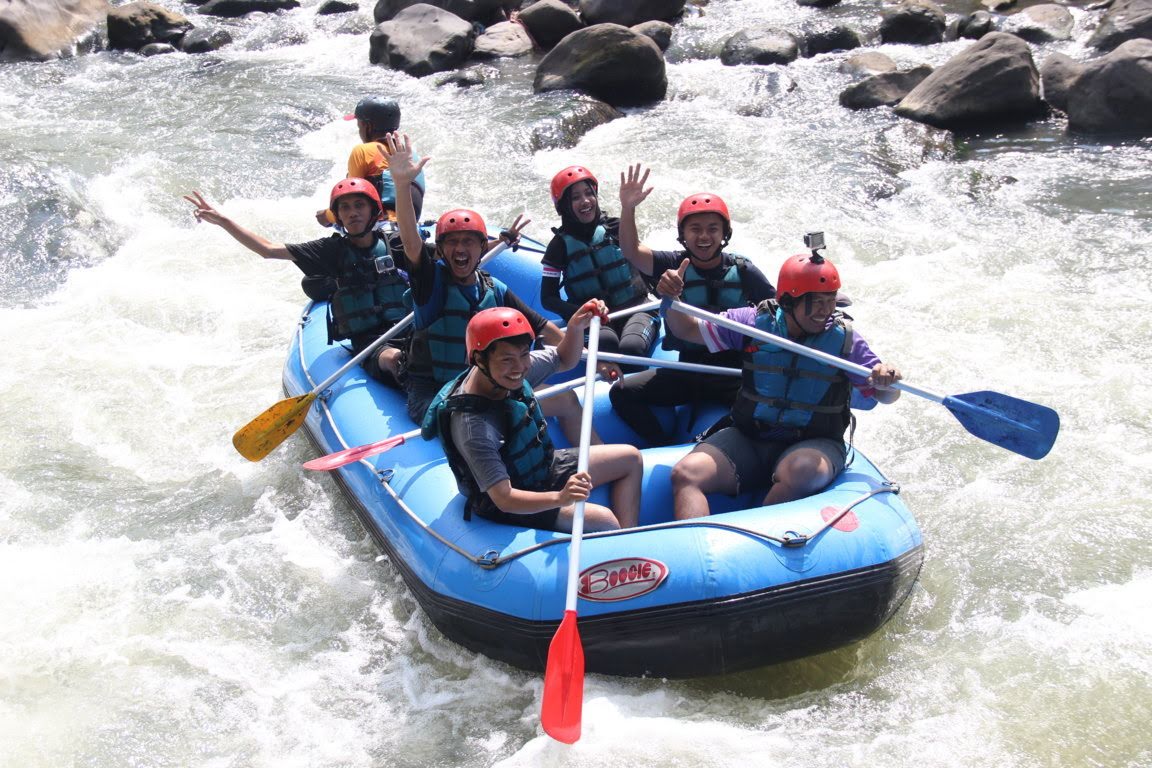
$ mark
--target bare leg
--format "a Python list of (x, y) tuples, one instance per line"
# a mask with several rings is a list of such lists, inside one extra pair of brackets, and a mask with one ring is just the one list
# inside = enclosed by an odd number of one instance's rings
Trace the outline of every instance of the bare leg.
[(737, 480), (734, 468), (728, 458), (719, 450), (709, 444), (700, 444), (674, 466), (671, 475), (675, 519), (682, 520), (704, 517), (710, 514), (708, 502), (705, 494), (713, 492), (735, 493), (737, 489)]
[(835, 479), (835, 469), (823, 452), (814, 449), (800, 448), (786, 456), (777, 464), (774, 474), (774, 483), (763, 500), (764, 505), (778, 504), (812, 495), (820, 491)]
[[(574, 392), (569, 391), (558, 394), (541, 401), (541, 410), (546, 417), (552, 417), (556, 418), (568, 442), (573, 446), (578, 446), (580, 441), (580, 427), (582, 412), (581, 403)], [(602, 445), (603, 443), (593, 426), (590, 439), (590, 445)]]
[[(586, 502), (584, 513), (584, 530), (588, 532), (595, 532), (617, 530), (621, 527), (612, 511), (602, 505)], [(572, 529), (574, 510), (574, 505), (570, 505), (561, 508), (555, 525), (559, 531), (571, 533)]]
[(399, 380), (400, 366), (400, 360), (403, 352), (398, 348), (385, 346), (378, 354), (377, 363), (380, 369), (388, 372), (392, 375), (394, 379)]
[(590, 448), (589, 459), (589, 471), (594, 487), (608, 483), (612, 483), (611, 495), (612, 511), (621, 528), (635, 527), (638, 523), (642, 479), (643, 475), (643, 459), (638, 449), (633, 446), (624, 444), (598, 445)]

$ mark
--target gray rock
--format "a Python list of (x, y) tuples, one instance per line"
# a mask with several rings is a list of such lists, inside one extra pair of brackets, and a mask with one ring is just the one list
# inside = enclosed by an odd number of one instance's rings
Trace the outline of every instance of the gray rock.
[(300, 6), (299, 0), (209, 0), (200, 9), (200, 13), (225, 18), (238, 18), (254, 12), (273, 13), (282, 10), (290, 10)]
[(647, 21), (660, 20), (664, 21), (674, 19), (684, 10), (685, 0), (580, 0), (578, 6), (580, 16), (587, 25), (610, 23), (630, 27)]
[(977, 11), (960, 18), (956, 21), (956, 35), (950, 39), (968, 39), (977, 40), (996, 29), (995, 17), (986, 11)]
[(824, 53), (852, 50), (863, 46), (863, 36), (849, 27), (841, 25), (821, 29), (815, 29), (803, 32), (799, 39), (800, 48), (804, 57), (811, 57)]
[(1001, 30), (1014, 34), (1031, 43), (1040, 44), (1049, 42), (1071, 40), (1074, 20), (1068, 9), (1062, 6), (1048, 3), (1029, 7), (1006, 18)]
[(428, 4), (469, 21), (476, 21), (485, 25), (504, 20), (504, 10), (505, 0), (379, 0), (374, 7), (373, 15), (377, 24), (394, 19), (404, 10), (418, 4)]
[(530, 145), (531, 151), (574, 147), (582, 137), (594, 128), (623, 116), (621, 112), (610, 105), (586, 96), (581, 96), (569, 101), (562, 113), (545, 119), (535, 124), (531, 130)]
[(176, 53), (177, 49), (172, 45), (168, 43), (149, 43), (139, 49), (138, 53), (147, 57), (172, 53)]
[(933, 70), (929, 65), (922, 65), (911, 70), (900, 72), (887, 72), (871, 76), (849, 86), (839, 95), (839, 103), (846, 108), (856, 110), (895, 105), (899, 102), (928, 76)]
[(648, 21), (630, 27), (635, 32), (650, 38), (662, 52), (666, 52), (670, 44), (672, 35), (674, 30), (671, 24), (661, 21)]
[(473, 66), (436, 78), (436, 86), (454, 85), (460, 88), (469, 88), (485, 84), (489, 78), (496, 75), (497, 71), (489, 66)]
[(112, 49), (129, 50), (139, 50), (152, 43), (178, 43), (183, 36), (193, 28), (192, 23), (185, 17), (156, 4), (143, 0), (114, 8), (108, 14), (107, 21), (108, 25), (109, 45)]
[(1102, 17), (1099, 25), (1087, 44), (1103, 51), (1112, 50), (1124, 42), (1140, 38), (1152, 38), (1152, 0), (1116, 0)]
[(839, 4), (841, 0), (796, 0), (797, 5), (802, 7), (823, 8), (828, 8), (833, 6)]
[(416, 77), (457, 68), (472, 53), (475, 33), (473, 25), (460, 17), (429, 4), (420, 3), (404, 9), (391, 20), (379, 24), (370, 36), (370, 63), (385, 65)]
[(91, 41), (93, 34), (106, 18), (109, 8), (108, 0), (25, 0), (18, 2), (0, 2), (0, 61), (41, 61), (71, 54), (77, 41)]
[(538, 46), (544, 50), (550, 50), (563, 38), (585, 26), (573, 8), (558, 0), (539, 0), (519, 12), (519, 22), (524, 25)]
[(1043, 99), (1051, 106), (1064, 112), (1067, 112), (1067, 98), (1072, 85), (1084, 71), (1083, 64), (1063, 54), (1056, 53), (1047, 57), (1040, 68)]
[(1070, 130), (1082, 133), (1152, 136), (1152, 40), (1137, 39), (1124, 42), (1108, 54), (1086, 64), (1080, 76), (1075, 79), (1067, 93), (1067, 110)]
[(852, 54), (842, 61), (838, 68), (840, 72), (857, 78), (896, 71), (896, 64), (891, 58), (884, 54), (876, 51), (865, 51)]
[(534, 49), (533, 41), (525, 28), (519, 24), (508, 22), (501, 22), (487, 28), (485, 32), (476, 38), (474, 48), (473, 55), (478, 58), (508, 58), (529, 55)]
[(181, 49), (187, 53), (204, 53), (217, 50), (233, 42), (231, 34), (226, 30), (218, 28), (198, 28), (192, 30), (185, 35), (181, 41)]
[(659, 49), (652, 40), (625, 27), (613, 24), (598, 24), (575, 32), (564, 38), (539, 64), (534, 81), (534, 91), (575, 90), (583, 92), (616, 107), (649, 104), (663, 99), (667, 91), (667, 80), (664, 59)]
[(757, 27), (743, 30), (734, 34), (725, 42), (720, 55), (721, 63), (728, 66), (755, 64), (765, 65), (776, 64), (787, 64), (795, 60), (799, 54), (799, 42), (796, 36), (785, 30), (769, 27)]
[(359, 3), (346, 0), (326, 0), (317, 8), (316, 15), (333, 15), (354, 12), (359, 9)]
[(941, 8), (929, 0), (903, 0), (896, 6), (886, 10), (881, 14), (880, 35), (882, 43), (899, 43), (925, 45), (942, 42), (946, 23), (945, 14)]
[(895, 113), (913, 120), (948, 129), (972, 129), (1039, 117), (1045, 110), (1039, 95), (1039, 77), (1028, 44), (1016, 36), (1001, 32), (993, 32), (984, 37), (934, 71), (896, 106)]

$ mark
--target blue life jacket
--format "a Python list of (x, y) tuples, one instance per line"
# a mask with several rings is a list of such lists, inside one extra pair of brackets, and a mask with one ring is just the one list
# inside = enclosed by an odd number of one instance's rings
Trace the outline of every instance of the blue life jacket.
[[(387, 210), (394, 211), (396, 207), (394, 179), (389, 169), (382, 169), (379, 173), (370, 175), (365, 179), (375, 186), (380, 196), (383, 207)], [(421, 170), (413, 182), (421, 192), (426, 191), (425, 173)], [(414, 153), (412, 158), (413, 162), (418, 162), (420, 158)]]
[(602, 299), (610, 308), (622, 307), (647, 295), (647, 290), (638, 271), (623, 257), (619, 244), (607, 237), (607, 229), (602, 225), (597, 225), (590, 243), (585, 243), (563, 232), (556, 232), (562, 237), (568, 256), (562, 283), (570, 303), (581, 303), (594, 298)]
[[(408, 356), (409, 371), (430, 376), (439, 383), (449, 382), (468, 366), (465, 342), (465, 335), (468, 322), (480, 310), (504, 305), (507, 288), (504, 283), (480, 270), (476, 286), (461, 286), (454, 281), (447, 266), (438, 260), (434, 265), (434, 282), (429, 303), (414, 307), (415, 326)], [(478, 299), (471, 296), (474, 290), (480, 291)]]
[[(328, 329), (330, 343), (367, 333), (383, 333), (408, 314), (404, 299), (409, 286), (403, 274), (396, 269), (389, 252), (389, 245), (378, 235), (371, 250), (360, 249), (346, 242), (338, 263), (339, 276), (335, 281), (336, 287), (329, 298)], [(382, 271), (378, 270), (377, 264), (390, 265)]]
[[(851, 385), (845, 373), (824, 363), (768, 343), (745, 337), (743, 382), (731, 412), (734, 424), (749, 436), (762, 439), (793, 441), (821, 437), (841, 440), (851, 420), (849, 405)], [(853, 346), (853, 331), (850, 323), (841, 313), (835, 312), (833, 326), (800, 342), (807, 347), (847, 359)], [(759, 304), (755, 325), (758, 329), (787, 339), (785, 312), (773, 300)]]
[[(745, 292), (742, 277), (747, 267), (747, 261), (743, 256), (726, 254), (722, 255), (722, 266), (726, 268), (723, 273), (714, 279), (705, 278), (690, 262), (684, 276), (684, 289), (681, 296), (683, 302), (714, 313), (718, 313), (728, 309), (749, 305), (751, 301)], [(663, 349), (701, 352), (707, 349), (702, 345), (680, 339), (673, 334), (666, 333), (662, 343)]]
[(504, 417), (503, 430), (504, 443), (499, 452), (508, 471), (511, 485), (518, 490), (539, 491), (547, 490), (555, 450), (548, 434), (545, 418), (529, 384), (523, 381), (521, 389), (500, 400), (467, 394), (456, 394), (468, 372), (465, 371), (442, 387), (430, 406), (421, 425), (421, 435), (426, 441), (439, 437), (461, 493), (466, 496), (465, 519), (469, 519), (480, 501), (482, 494), (464, 458), (451, 437), (451, 413), (458, 411), (467, 413), (502, 412)]

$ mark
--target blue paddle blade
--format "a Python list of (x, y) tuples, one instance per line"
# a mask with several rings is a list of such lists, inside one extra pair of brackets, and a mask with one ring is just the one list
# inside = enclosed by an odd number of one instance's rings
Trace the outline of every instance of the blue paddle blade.
[(983, 391), (945, 397), (941, 402), (971, 434), (1031, 459), (1041, 459), (1050, 452), (1059, 431), (1059, 414), (1051, 408), (995, 392)]

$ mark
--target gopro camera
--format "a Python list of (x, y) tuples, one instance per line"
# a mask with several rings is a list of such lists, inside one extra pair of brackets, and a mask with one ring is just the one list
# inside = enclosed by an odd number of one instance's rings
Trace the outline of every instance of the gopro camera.
[(395, 261), (391, 255), (383, 255), (375, 258), (375, 266), (378, 274), (382, 274), (396, 270), (395, 269)]
[(804, 245), (814, 253), (826, 247), (825, 240), (823, 232), (810, 232), (803, 235)]

